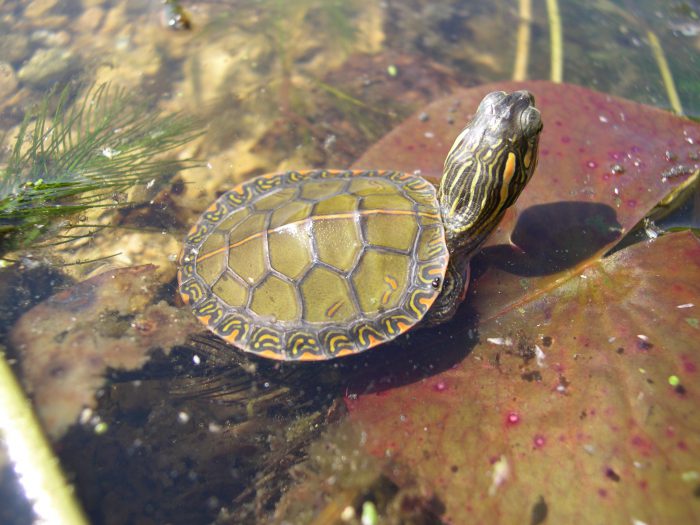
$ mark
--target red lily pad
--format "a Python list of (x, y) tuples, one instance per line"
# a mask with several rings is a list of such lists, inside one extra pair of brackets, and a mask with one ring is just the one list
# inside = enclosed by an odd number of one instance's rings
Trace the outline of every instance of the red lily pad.
[[(365, 431), (367, 450), (382, 457), (391, 456), (412, 469), (422, 486), (431, 486), (446, 508), (444, 518), (451, 523), (684, 523), (700, 522), (700, 392), (698, 388), (700, 324), (700, 242), (690, 233), (678, 233), (602, 256), (676, 184), (698, 167), (700, 126), (660, 111), (573, 86), (536, 82), (524, 84), (535, 94), (545, 124), (539, 169), (514, 210), (473, 263), (475, 276), (467, 299), (474, 338), (460, 328), (464, 314), (448, 327), (465, 357), (440, 366), (440, 351), (426, 347), (435, 356), (435, 374), (397, 387), (376, 376), (347, 401), (350, 418)], [(388, 166), (434, 174), (458, 127), (447, 121), (463, 122), (487, 90), (519, 88), (524, 85), (501, 84), (465, 91), (429, 106), (427, 123), (413, 118), (386, 137), (357, 163), (363, 166)], [(519, 250), (502, 243), (512, 240)]]

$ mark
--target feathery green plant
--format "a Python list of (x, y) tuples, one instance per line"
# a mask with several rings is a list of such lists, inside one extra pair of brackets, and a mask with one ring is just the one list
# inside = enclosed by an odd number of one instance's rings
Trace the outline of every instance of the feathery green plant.
[(163, 115), (147, 108), (147, 104), (127, 94), (125, 89), (104, 84), (90, 88), (82, 100), (69, 107), (70, 89), (48, 93), (36, 111), (27, 114), (19, 130), (14, 146), (4, 160), (0, 158), (0, 256), (9, 250), (28, 246), (43, 237), (65, 218), (88, 209), (98, 207), (116, 207), (123, 205), (120, 195), (133, 186), (191, 166), (192, 162), (154, 157), (184, 144), (200, 134), (196, 120), (177, 114)]

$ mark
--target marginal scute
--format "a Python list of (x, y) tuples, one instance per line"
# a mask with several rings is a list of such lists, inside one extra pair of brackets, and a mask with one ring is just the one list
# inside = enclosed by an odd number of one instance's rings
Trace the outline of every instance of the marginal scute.
[(313, 356), (320, 354), (321, 350), (317, 336), (312, 333), (298, 331), (291, 334), (287, 341), (287, 354), (292, 359), (313, 359)]
[(229, 342), (236, 344), (241, 344), (246, 341), (250, 327), (248, 320), (241, 315), (231, 314), (222, 319), (220, 323), (217, 327), (217, 333)]
[(396, 172), (338, 171), (308, 171), (267, 175), (244, 183), (225, 194), (204, 213), (185, 239), (178, 276), (181, 294), (207, 328), (236, 346), (264, 357), (283, 360), (310, 360), (327, 359), (359, 352), (392, 339), (418, 322), (440, 292), (432, 284), (433, 275), (443, 279), (449, 259), (433, 186), (414, 175)]
[(322, 345), (326, 350), (329, 357), (333, 357), (357, 352), (359, 350), (354, 340), (350, 336), (348, 331), (335, 328), (331, 328), (322, 332), (320, 338)]

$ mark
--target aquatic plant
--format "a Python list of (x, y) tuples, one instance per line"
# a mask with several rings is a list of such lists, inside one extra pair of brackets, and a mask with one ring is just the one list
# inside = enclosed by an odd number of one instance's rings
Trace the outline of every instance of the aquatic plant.
[(166, 173), (172, 174), (191, 165), (191, 161), (157, 158), (161, 154), (185, 144), (199, 134), (198, 125), (194, 119), (178, 114), (164, 115), (127, 93), (123, 88), (102, 84), (88, 89), (82, 100), (71, 104), (72, 86), (48, 93), (36, 109), (27, 113), (19, 129), (13, 146), (4, 158), (0, 157), (0, 256), (13, 249), (30, 247), (51, 232), (54, 240), (65, 241), (91, 234), (95, 229), (85, 225), (87, 233), (79, 235), (62, 235), (61, 230), (71, 227), (70, 218), (91, 208), (124, 206), (126, 200), (124, 192), (137, 185), (154, 180)]

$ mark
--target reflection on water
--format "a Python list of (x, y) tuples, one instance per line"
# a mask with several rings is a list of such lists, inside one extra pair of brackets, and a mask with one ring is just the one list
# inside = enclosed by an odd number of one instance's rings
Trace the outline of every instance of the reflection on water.
[[(34, 402), (88, 513), (95, 522), (237, 523), (267, 520), (278, 509), (279, 520), (307, 516), (287, 499), (277, 506), (310, 442), (321, 435), (328, 423), (343, 418), (345, 386), (362, 384), (363, 391), (380, 392), (443, 371), (464, 358), (473, 346), (477, 320), (463, 308), (464, 323), (444, 326), (437, 335), (422, 332), (389, 348), (385, 355), (306, 367), (260, 362), (202, 335), (175, 293), (175, 264), (183, 236), (198, 214), (231, 185), (261, 173), (313, 167), (347, 168), (371, 145), (416, 111), (419, 119), (436, 118), (420, 112), (426, 104), (458, 89), (511, 78), (549, 79), (560, 68), (563, 80), (658, 107), (700, 116), (700, 92), (697, 74), (700, 27), (696, 2), (598, 0), (594, 2), (373, 0), (214, 0), (201, 2), (9, 0), (0, 5), (0, 170), (9, 157), (26, 112), (55, 90), (70, 86), (66, 107), (79, 103), (92, 86), (110, 83), (147, 102), (147, 109), (195, 116), (206, 124), (206, 132), (167, 154), (169, 159), (200, 159), (203, 165), (179, 171), (173, 168), (145, 185), (115, 195), (109, 207), (86, 210), (69, 221), (74, 225), (96, 225), (97, 234), (54, 246), (38, 233), (46, 247), (1, 253), (0, 348), (6, 349)], [(617, 226), (612, 210), (553, 205), (521, 215), (523, 229), (514, 231), (514, 242), (534, 255), (524, 262), (519, 275), (536, 275), (570, 266), (589, 257)], [(367, 465), (368, 479), (348, 483), (329, 495), (332, 507), (359, 509), (346, 522), (359, 522), (363, 498), (399, 520), (415, 515), (433, 524), (444, 509), (440, 501), (421, 496), (411, 500), (415, 487), (398, 489), (368, 458), (357, 458), (358, 465)], [(0, 497), (18, 506), (1, 505), (0, 522), (26, 523), (6, 457), (0, 451)], [(325, 437), (335, 448), (324, 455), (323, 440), (313, 445), (312, 486), (337, 454), (353, 446)], [(5, 194), (0, 193), (0, 237), (14, 224)], [(444, 338), (446, 351), (439, 363), (419, 353)], [(541, 248), (555, 246), (563, 255), (555, 261), (542, 259)], [(555, 221), (559, 227), (538, 238), (536, 231)], [(374, 377), (375, 369), (394, 372), (394, 380)], [(54, 225), (50, 236), (67, 235), (64, 224)], [(118, 148), (99, 148), (104, 157), (119, 156)], [(408, 511), (396, 502), (415, 502)]]

